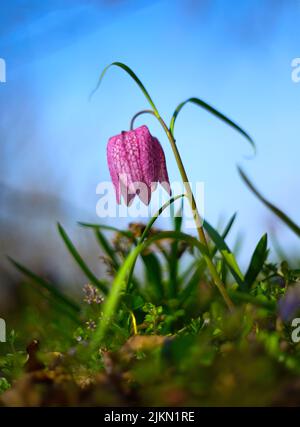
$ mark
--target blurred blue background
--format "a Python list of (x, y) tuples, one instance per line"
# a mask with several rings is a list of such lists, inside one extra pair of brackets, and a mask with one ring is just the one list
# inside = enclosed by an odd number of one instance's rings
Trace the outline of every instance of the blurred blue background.
[[(242, 261), (247, 260), (257, 241), (266, 230), (272, 233), (288, 253), (299, 247), (296, 239), (286, 227), (280, 224), (248, 190), (238, 176), (236, 163), (241, 165), (265, 195), (300, 223), (298, 188), (299, 190), (300, 85), (291, 80), (291, 59), (300, 56), (300, 1), (260, 0), (242, 1), (168, 0), (150, 1), (54, 0), (50, 2), (13, 0), (2, 4), (0, 18), (0, 56), (7, 61), (7, 82), (0, 85), (0, 167), (2, 240), (1, 255), (13, 250), (23, 251), (23, 259), (32, 257), (34, 252), (60, 244), (56, 239), (55, 222), (58, 218), (73, 227), (77, 220), (97, 220), (95, 209), (98, 198), (95, 191), (98, 182), (109, 179), (106, 157), (106, 144), (109, 137), (127, 129), (134, 113), (149, 106), (134, 82), (120, 69), (111, 69), (91, 102), (87, 100), (104, 66), (115, 60), (128, 64), (141, 78), (167, 122), (178, 103), (191, 96), (201, 97), (244, 127), (256, 141), (258, 152), (256, 159), (245, 160), (252, 151), (243, 138), (221, 122), (194, 106), (186, 106), (176, 122), (176, 137), (190, 180), (205, 182), (205, 216), (213, 225), (239, 211), (231, 243), (235, 240), (238, 233), (243, 233)], [(168, 142), (153, 118), (145, 117), (145, 121), (164, 146), (170, 178), (175, 181), (180, 179)], [(46, 257), (58, 268), (60, 263), (56, 253)]]

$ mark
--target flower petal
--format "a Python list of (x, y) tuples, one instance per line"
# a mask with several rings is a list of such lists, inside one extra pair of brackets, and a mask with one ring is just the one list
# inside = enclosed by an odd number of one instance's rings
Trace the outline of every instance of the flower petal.
[(117, 137), (111, 137), (109, 141), (107, 147), (107, 158), (109, 170), (111, 176), (112, 182), (114, 186), (116, 194), (116, 198), (117, 204), (120, 204), (121, 200), (120, 199), (120, 185), (119, 180), (118, 173), (116, 169), (115, 157), (114, 148), (115, 138)]
[(129, 206), (137, 193), (142, 202), (148, 205), (151, 198), (151, 194), (156, 188), (159, 181), (169, 194), (171, 194), (170, 184), (167, 172), (165, 158), (162, 147), (157, 139), (152, 136), (146, 126), (141, 126), (133, 131), (124, 132), (109, 139), (107, 150), (107, 154), (108, 164), (111, 176), (116, 192), (117, 203), (120, 203), (121, 194), (127, 204)]
[(161, 183), (162, 187), (171, 195), (172, 193), (168, 175), (166, 164), (165, 156), (162, 148), (157, 138), (153, 138), (154, 141), (157, 160), (158, 166), (159, 164), (158, 178), (157, 180)]

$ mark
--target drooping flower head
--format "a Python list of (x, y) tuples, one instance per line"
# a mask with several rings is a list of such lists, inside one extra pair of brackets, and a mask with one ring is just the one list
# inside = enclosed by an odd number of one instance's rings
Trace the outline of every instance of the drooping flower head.
[(143, 126), (127, 132), (123, 131), (121, 134), (111, 137), (108, 142), (107, 149), (107, 157), (109, 169), (113, 184), (115, 188), (117, 204), (120, 204), (122, 195), (126, 204), (129, 205), (137, 194), (142, 202), (148, 205), (151, 198), (151, 193), (156, 189), (158, 181), (170, 195), (171, 193), (164, 152), (158, 140), (151, 135), (147, 127)]

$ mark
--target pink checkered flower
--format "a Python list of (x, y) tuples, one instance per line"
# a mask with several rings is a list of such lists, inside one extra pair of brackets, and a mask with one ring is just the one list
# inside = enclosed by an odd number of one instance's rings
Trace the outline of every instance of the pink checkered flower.
[(120, 204), (122, 195), (126, 204), (129, 205), (137, 194), (142, 202), (148, 205), (151, 198), (151, 193), (156, 189), (158, 181), (168, 193), (171, 194), (171, 190), (166, 165), (165, 156), (162, 148), (158, 140), (151, 135), (147, 127), (143, 126), (127, 132), (123, 131), (121, 134), (111, 137), (108, 142), (107, 149), (107, 157), (109, 169), (113, 184), (115, 188), (117, 204)]

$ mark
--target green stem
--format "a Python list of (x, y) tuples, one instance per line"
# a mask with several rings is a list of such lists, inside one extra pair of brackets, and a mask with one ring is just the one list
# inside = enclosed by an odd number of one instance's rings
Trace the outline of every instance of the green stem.
[(132, 118), (130, 124), (130, 130), (133, 130), (134, 126), (134, 123), (137, 117), (144, 114), (151, 114), (155, 116), (156, 118), (157, 116), (153, 110), (145, 109), (147, 110), (143, 110), (136, 113)]
[[(143, 110), (136, 114), (133, 118), (131, 122), (131, 129), (133, 129), (134, 121), (138, 116), (142, 114), (147, 113), (153, 114), (157, 118), (164, 130), (170, 142), (172, 149), (186, 192), (186, 194), (189, 200), (192, 211), (193, 216), (196, 226), (198, 235), (200, 242), (208, 248), (208, 244), (206, 238), (202, 224), (203, 222), (199, 213), (196, 203), (185, 169), (179, 152), (177, 147), (176, 142), (172, 134), (166, 124), (157, 111), (147, 110)], [(215, 284), (219, 290), (225, 301), (230, 311), (234, 310), (234, 306), (230, 298), (222, 281), (219, 276), (215, 266), (209, 256), (204, 256), (207, 266), (211, 274), (213, 280)]]

